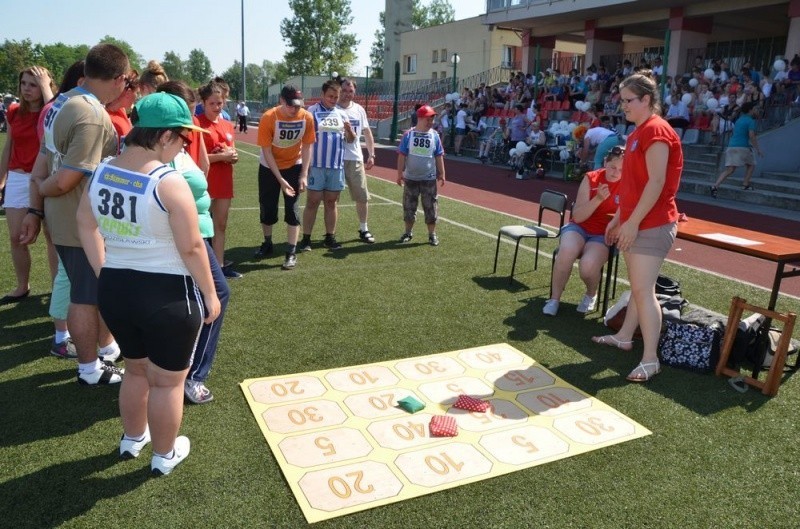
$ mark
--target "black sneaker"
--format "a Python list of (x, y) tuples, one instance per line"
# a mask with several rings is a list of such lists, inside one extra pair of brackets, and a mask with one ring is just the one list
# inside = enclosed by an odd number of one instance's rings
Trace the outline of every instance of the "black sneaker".
[(297, 252), (305, 252), (310, 251), (312, 250), (311, 241), (309, 240), (304, 239), (300, 241), (300, 242), (297, 246)]
[(375, 238), (374, 237), (368, 230), (366, 231), (359, 230), (359, 236), (360, 240), (366, 243), (371, 244), (375, 242)]
[(413, 234), (409, 232), (405, 232), (401, 237), (399, 241), (401, 243), (409, 242), (413, 238)]
[(124, 370), (101, 362), (101, 367), (88, 374), (83, 374), (79, 373), (77, 376), (78, 383), (81, 385), (91, 386), (117, 384), (121, 382)]
[(324, 246), (329, 249), (333, 250), (337, 250), (342, 248), (342, 246), (336, 239), (334, 235), (327, 235), (324, 240)]
[(439, 244), (439, 240), (436, 234), (432, 233), (433, 234), (429, 234), (429, 244), (432, 246), (438, 246)]
[(713, 186), (711, 186), (710, 189), (710, 194), (713, 198), (717, 198), (717, 194), (718, 190), (717, 187)]
[(236, 279), (244, 277), (242, 274), (234, 270), (231, 265), (222, 267), (223, 276), (229, 279)]
[(297, 259), (296, 254), (292, 253), (287, 253), (285, 260), (281, 268), (284, 270), (290, 270), (294, 269), (297, 263)]
[(261, 259), (272, 254), (274, 249), (272, 242), (268, 242), (264, 241), (260, 246), (254, 253), (254, 258)]

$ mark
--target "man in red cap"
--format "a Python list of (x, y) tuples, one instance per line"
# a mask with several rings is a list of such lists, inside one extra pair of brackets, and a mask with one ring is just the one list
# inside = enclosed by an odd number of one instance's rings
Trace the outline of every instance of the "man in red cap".
[(427, 104), (417, 110), (417, 125), (405, 133), (398, 148), (397, 184), (405, 187), (403, 197), (403, 207), (405, 226), (405, 231), (400, 240), (401, 244), (410, 241), (413, 236), (412, 230), (415, 221), (418, 202), (421, 195), (426, 226), (428, 227), (429, 245), (438, 246), (439, 240), (435, 230), (438, 213), (437, 179), (442, 187), (445, 182), (444, 151), (439, 134), (432, 128), (435, 111)]

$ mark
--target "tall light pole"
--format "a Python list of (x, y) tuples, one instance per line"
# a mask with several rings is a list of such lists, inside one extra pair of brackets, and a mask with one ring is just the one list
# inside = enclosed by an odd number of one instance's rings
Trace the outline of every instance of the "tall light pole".
[[(450, 141), (451, 147), (454, 147), (455, 139), (455, 119), (457, 111), (454, 98), (450, 118)], [(450, 60), (453, 66), (453, 93), (457, 95), (457, 65), (460, 60), (458, 53), (454, 52), (451, 57)]]
[(366, 74), (364, 90), (363, 91), (365, 99), (364, 103), (365, 112), (369, 111), (368, 110), (369, 92), (368, 92), (370, 73), (370, 67), (368, 64), (366, 67)]
[(246, 101), (245, 69), (245, 51), (244, 28), (244, 0), (241, 0), (241, 66), (242, 70), (241, 75), (241, 90), (240, 101)]

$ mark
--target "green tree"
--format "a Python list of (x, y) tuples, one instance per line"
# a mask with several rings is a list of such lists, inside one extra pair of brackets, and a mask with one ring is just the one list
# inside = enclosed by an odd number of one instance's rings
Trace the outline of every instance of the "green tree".
[(59, 42), (54, 44), (42, 45), (40, 53), (42, 58), (41, 63), (49, 69), (57, 86), (60, 83), (66, 70), (74, 63), (85, 58), (90, 48), (86, 45), (81, 45), (71, 46)]
[[(251, 63), (245, 67), (245, 81), (246, 85), (245, 96), (250, 101), (262, 99), (265, 88), (271, 81), (264, 67)], [(238, 101), (242, 99), (241, 74), (241, 63), (234, 60), (234, 64), (221, 75), (230, 86), (231, 94), (231, 98)], [(275, 64), (268, 61), (263, 61), (270, 65)]]
[(100, 43), (106, 43), (115, 45), (121, 49), (128, 57), (131, 68), (141, 71), (145, 62), (140, 54), (137, 53), (126, 41), (117, 39), (109, 35), (105, 35), (100, 41)]
[(29, 39), (24, 39), (22, 42), (5, 40), (0, 51), (0, 90), (3, 94), (8, 93), (17, 95), (18, 87), (19, 72), (25, 68), (36, 63), (37, 54), (32, 43)]
[(161, 64), (170, 80), (181, 80), (186, 81), (188, 76), (186, 72), (185, 63), (178, 54), (172, 51), (165, 52), (165, 53)]
[(372, 72), (371, 76), (375, 78), (381, 79), (383, 75), (385, 48), (385, 12), (379, 12), (379, 28), (374, 33), (374, 38), (375, 38), (370, 51), (370, 56)]
[[(414, 0), (412, 8), (412, 25), (413, 29), (418, 29), (442, 24), (454, 21), (454, 17), (455, 13), (454, 9), (448, 0), (431, 0), (428, 5), (423, 5), (421, 0)], [(385, 42), (385, 12), (381, 11), (379, 15), (379, 29), (376, 30), (374, 36), (375, 39), (371, 47), (370, 56), (374, 77), (382, 78), (383, 74)]]
[(356, 59), (355, 49), (358, 44), (355, 34), (345, 33), (344, 29), (353, 22), (349, 0), (289, 0), (289, 6), (294, 14), (294, 18), (282, 20), (280, 26), (281, 34), (289, 49), (285, 54), (284, 61), (290, 74), (327, 75), (335, 71), (343, 75), (349, 71)]
[(212, 78), (212, 70), (210, 61), (203, 51), (199, 49), (194, 49), (190, 51), (189, 57), (186, 63), (185, 69), (191, 84), (196, 85), (207, 83)]

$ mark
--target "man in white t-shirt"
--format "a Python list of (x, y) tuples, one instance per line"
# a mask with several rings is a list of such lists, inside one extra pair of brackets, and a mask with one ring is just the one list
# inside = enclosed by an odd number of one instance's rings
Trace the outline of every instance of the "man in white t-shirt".
[(238, 120), (239, 128), (239, 132), (247, 133), (247, 120), (249, 116), (250, 112), (248, 107), (244, 101), (240, 101), (237, 105), (236, 109)]
[[(365, 170), (369, 170), (374, 166), (375, 158), (375, 144), (365, 109), (353, 100), (355, 96), (357, 86), (355, 81), (350, 79), (342, 79), (340, 97), (337, 105), (346, 115), (355, 134), (355, 141), (345, 144), (344, 157), (344, 170), (346, 183), (352, 199), (355, 203), (359, 222), (359, 237), (361, 241), (372, 244), (375, 240), (368, 227), (368, 207), (369, 195)], [(363, 133), (367, 149), (367, 158), (365, 161), (359, 139)]]

